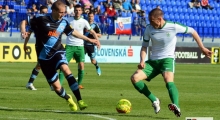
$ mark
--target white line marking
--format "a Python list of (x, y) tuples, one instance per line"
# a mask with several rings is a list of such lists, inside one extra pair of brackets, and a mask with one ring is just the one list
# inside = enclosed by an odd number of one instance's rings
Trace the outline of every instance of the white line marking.
[[(46, 110), (38, 109), (24, 108), (12, 108), (0, 106), (0, 109), (7, 110), (20, 110), (31, 111), (46, 112), (52, 112), (61, 113), (65, 113), (68, 111), (53, 110)], [(100, 118), (108, 120), (118, 120), (113, 118), (108, 117), (100, 116), (102, 115), (92, 114), (83, 114), (81, 115), (86, 115), (98, 118)], [(22, 120), (27, 120), (31, 118), (20, 118), (10, 117), (6, 117), (9, 119)], [(50, 119), (43, 119), (46, 120), (52, 120)], [(68, 113), (73, 113), (71, 111)], [(0, 117), (0, 118), (4, 118), (5, 117)], [(31, 120), (35, 120), (37, 119), (33, 119)]]
[(116, 119), (108, 117), (104, 117), (100, 115), (90, 114), (86, 114), (89, 116), (100, 118), (101, 118), (109, 120), (116, 120)]

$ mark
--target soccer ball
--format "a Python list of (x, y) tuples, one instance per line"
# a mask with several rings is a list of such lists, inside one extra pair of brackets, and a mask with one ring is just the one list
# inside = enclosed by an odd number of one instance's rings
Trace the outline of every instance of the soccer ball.
[(129, 100), (125, 99), (120, 99), (122, 100), (119, 100), (116, 106), (116, 109), (118, 113), (130, 113), (131, 109), (131, 104)]

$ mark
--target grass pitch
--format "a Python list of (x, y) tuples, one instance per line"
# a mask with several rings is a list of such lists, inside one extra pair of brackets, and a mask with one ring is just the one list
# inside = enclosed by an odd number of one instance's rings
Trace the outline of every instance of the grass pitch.
[[(85, 89), (81, 90), (82, 97), (89, 106), (88, 109), (82, 111), (78, 110), (77, 112), (71, 112), (68, 107), (65, 100), (59, 97), (52, 91), (50, 89), (41, 71), (34, 83), (35, 87), (39, 90), (35, 91), (26, 90), (25, 86), (29, 78), (31, 72), (36, 63), (0, 63), (0, 79), (1, 83), (0, 88), (0, 120), (185, 120), (185, 117), (212, 117), (216, 120), (220, 120), (219, 112), (220, 110), (220, 78), (219, 65), (195, 64), (176, 64), (175, 82), (179, 91), (180, 99), (180, 104), (182, 116), (178, 118), (171, 112), (169, 111), (167, 106), (170, 102), (169, 96), (163, 80), (160, 75), (155, 78), (150, 82), (146, 82), (149, 88), (161, 101), (161, 110), (159, 114), (155, 114), (150, 102), (146, 97), (135, 90), (130, 81), (130, 77), (137, 68), (137, 64), (100, 64), (102, 70), (102, 74), (100, 77), (96, 75), (95, 67), (89, 63), (85, 63), (85, 76), (83, 82)], [(115, 109), (117, 101), (123, 98), (128, 99), (132, 104), (132, 109), (130, 114), (118, 114)], [(77, 68), (76, 64), (71, 63), (70, 67), (74, 75), (77, 76)], [(67, 92), (73, 95), (68, 86), (66, 80), (63, 85)]]

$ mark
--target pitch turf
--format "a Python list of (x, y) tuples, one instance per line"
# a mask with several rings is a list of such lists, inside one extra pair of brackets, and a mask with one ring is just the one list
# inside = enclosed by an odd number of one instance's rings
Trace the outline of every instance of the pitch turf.
[[(148, 99), (134, 89), (129, 79), (131, 75), (136, 69), (137, 64), (100, 64), (102, 70), (102, 74), (100, 77), (96, 75), (95, 68), (92, 64), (89, 63), (85, 64), (85, 76), (83, 82), (85, 89), (81, 90), (83, 99), (88, 103), (89, 107), (83, 111), (71, 112), (68, 107), (65, 100), (59, 97), (52, 91), (50, 89), (41, 71), (34, 84), (38, 90), (34, 91), (26, 90), (25, 86), (31, 72), (36, 63), (0, 63), (0, 120), (113, 120), (117, 119), (118, 120), (185, 120), (185, 117), (214, 117), (214, 120), (220, 120), (219, 112), (220, 110), (220, 73), (220, 65), (192, 64), (177, 64), (176, 67), (175, 81), (176, 85), (179, 90), (181, 111), (182, 115), (180, 118), (176, 118), (173, 113), (169, 111), (167, 106), (170, 102), (167, 90), (161, 76), (157, 77), (150, 82), (145, 82), (148, 84), (149, 88), (161, 101), (161, 110), (159, 114), (155, 114), (150, 102)], [(115, 109), (117, 101), (123, 98), (128, 99), (132, 104), (132, 109), (130, 114), (118, 114)], [(75, 76), (76, 74), (76, 64), (71, 63), (70, 66)], [(64, 87), (67, 92), (72, 94), (65, 80)]]

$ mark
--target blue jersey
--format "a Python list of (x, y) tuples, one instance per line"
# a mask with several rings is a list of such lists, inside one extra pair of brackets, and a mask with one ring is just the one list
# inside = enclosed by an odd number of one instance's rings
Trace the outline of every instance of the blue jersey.
[[(94, 23), (90, 24), (92, 30), (93, 29), (96, 33), (100, 34), (101, 32), (100, 27), (99, 29), (98, 23), (97, 25), (94, 21)], [(88, 37), (88, 38), (95, 39), (92, 34), (90, 34), (88, 30), (84, 29), (84, 35)], [(84, 41), (84, 45), (94, 45), (94, 44), (90, 42)]]
[(58, 21), (53, 20), (51, 14), (40, 14), (35, 16), (34, 16), (32, 20), (30, 22), (30, 27), (29, 31), (33, 31), (35, 33), (36, 39), (36, 50), (38, 58), (39, 59), (44, 60), (48, 60), (50, 59), (57, 53), (65, 51), (65, 50), (62, 44), (61, 43), (61, 37), (64, 32), (67, 36), (69, 35), (73, 32), (73, 28), (71, 27), (69, 23), (66, 19), (62, 19)]

